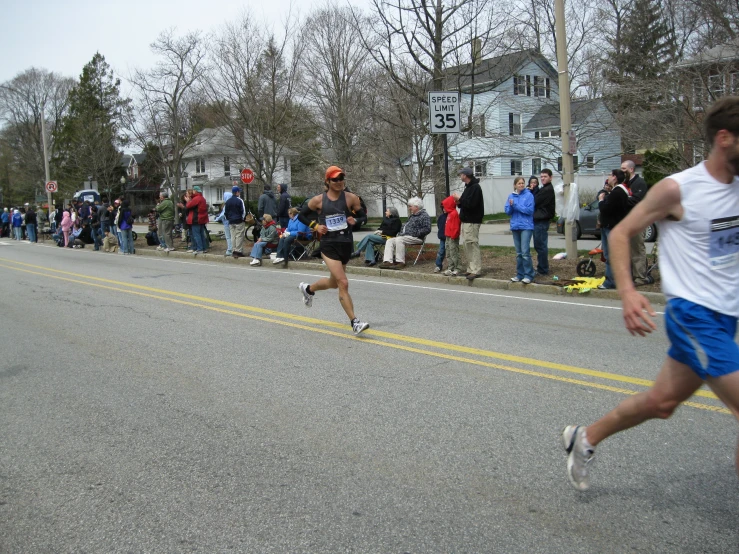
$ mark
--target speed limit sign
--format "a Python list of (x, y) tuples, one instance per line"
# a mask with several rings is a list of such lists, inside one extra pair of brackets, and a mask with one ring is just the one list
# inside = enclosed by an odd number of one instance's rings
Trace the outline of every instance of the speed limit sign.
[(46, 187), (45, 187), (48, 192), (53, 193), (57, 191), (57, 182), (55, 181), (50, 181), (46, 183)]
[(436, 134), (459, 133), (461, 129), (460, 124), (460, 101), (458, 92), (428, 92), (428, 99), (430, 123), (429, 124), (431, 133)]

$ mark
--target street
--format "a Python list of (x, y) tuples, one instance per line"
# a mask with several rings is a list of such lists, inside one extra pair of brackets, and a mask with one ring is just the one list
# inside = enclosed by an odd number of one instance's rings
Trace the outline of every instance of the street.
[(303, 306), (297, 284), (324, 274), (303, 269), (278, 270), (186, 259), (127, 256), (2, 240), (0, 244), (0, 293), (3, 321), (0, 389), (0, 552), (608, 552), (738, 552), (739, 480), (734, 468), (737, 421), (708, 390), (701, 390), (668, 421), (653, 421), (602, 443), (594, 460), (591, 491), (577, 493), (568, 483), (560, 433), (565, 424), (587, 424), (654, 380), (668, 345), (660, 313), (657, 332), (646, 338), (632, 338), (623, 328), (619, 303), (597, 298), (569, 298), (350, 275), (350, 289), (358, 316), (372, 325), (365, 335), (354, 337), (334, 291), (318, 292), (310, 310)]

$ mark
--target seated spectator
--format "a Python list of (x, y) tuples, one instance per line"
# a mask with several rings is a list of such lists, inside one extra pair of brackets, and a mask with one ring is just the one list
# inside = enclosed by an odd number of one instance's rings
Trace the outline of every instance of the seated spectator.
[(402, 224), (397, 209), (393, 207), (386, 208), (384, 217), (378, 229), (372, 234), (365, 236), (359, 243), (356, 250), (352, 254), (352, 258), (359, 257), (364, 250), (365, 254), (365, 265), (372, 266), (376, 265), (375, 256), (375, 246), (384, 245), (388, 238), (396, 237), (400, 231)]
[(304, 224), (298, 220), (299, 209), (292, 207), (288, 209), (289, 221), (286, 230), (280, 236), (275, 260), (273, 260), (273, 264), (283, 263), (288, 257), (292, 244), (296, 238), (305, 239), (311, 238), (312, 234), (310, 229)]
[(383, 262), (379, 267), (387, 269), (401, 269), (405, 267), (405, 254), (406, 246), (411, 245), (418, 245), (422, 244), (426, 236), (431, 230), (431, 222), (430, 217), (423, 207), (423, 202), (420, 198), (416, 197), (409, 200), (408, 207), (410, 215), (406, 223), (396, 237), (388, 239), (385, 246)]
[(255, 242), (250, 254), (252, 258), (250, 265), (261, 265), (261, 258), (267, 245), (269, 244), (276, 243), (278, 239), (277, 227), (270, 214), (264, 214), (262, 218), (262, 228), (260, 236), (257, 242)]
[(67, 246), (71, 248), (84, 248), (85, 243), (81, 237), (83, 230), (80, 218), (77, 218), (74, 223), (69, 239)]
[(117, 238), (115, 234), (110, 232), (110, 229), (105, 229), (105, 236), (103, 240), (103, 250), (106, 252), (116, 252), (118, 248), (118, 242)]

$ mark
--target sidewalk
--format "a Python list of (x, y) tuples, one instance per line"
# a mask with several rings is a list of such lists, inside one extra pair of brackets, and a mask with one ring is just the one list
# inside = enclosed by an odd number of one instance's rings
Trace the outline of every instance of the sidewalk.
[[(464, 286), (473, 288), (503, 290), (515, 292), (528, 292), (532, 293), (571, 297), (577, 294), (565, 292), (564, 288), (558, 286), (534, 283), (527, 285), (520, 283), (514, 283), (509, 280), (494, 279), (483, 276), (472, 281), (457, 277), (447, 277), (442, 274), (426, 273), (380, 269), (376, 267), (346, 266), (346, 273), (374, 277), (379, 277), (405, 281), (414, 281), (430, 284)], [(182, 251), (165, 252), (156, 250), (138, 249), (135, 255), (141, 255), (153, 257), (169, 257), (218, 263), (234, 264), (248, 267), (248, 261), (216, 254), (202, 254), (195, 256)], [(287, 266), (268, 263), (258, 267), (260, 270), (275, 271), (287, 271), (294, 269), (327, 272), (326, 266), (319, 262), (305, 261), (291, 262)], [(620, 297), (615, 290), (595, 290), (587, 293), (587, 297), (620, 301)], [(652, 304), (665, 305), (664, 294), (652, 292), (641, 292)]]

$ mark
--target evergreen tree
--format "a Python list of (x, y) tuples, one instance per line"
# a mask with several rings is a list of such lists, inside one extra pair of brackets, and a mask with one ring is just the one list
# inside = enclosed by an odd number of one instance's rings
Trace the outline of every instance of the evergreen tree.
[(675, 57), (675, 43), (674, 32), (669, 26), (661, 7), (659, 0), (633, 0), (618, 30), (611, 40), (612, 51), (610, 55), (606, 76), (611, 85), (611, 94), (615, 101), (615, 106), (618, 111), (638, 109), (647, 109), (660, 101), (664, 87), (659, 85), (659, 81), (664, 78)]
[(57, 146), (56, 161), (61, 171), (60, 184), (65, 192), (73, 191), (90, 177), (99, 184), (100, 189), (110, 192), (119, 188), (123, 170), (120, 166), (121, 150), (128, 140), (121, 133), (121, 122), (130, 109), (130, 100), (120, 98), (120, 79), (116, 79), (101, 53), (96, 53), (88, 64), (84, 66), (79, 82), (71, 91), (69, 97), (69, 110), (55, 136)]

